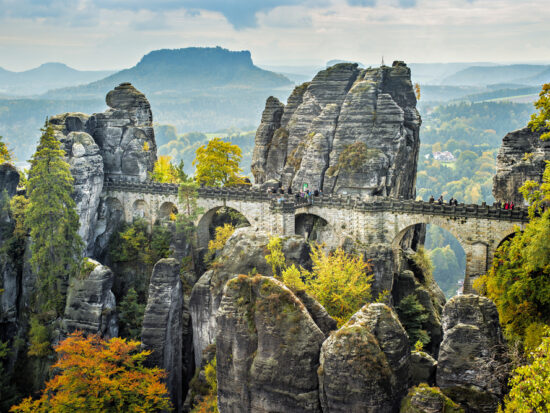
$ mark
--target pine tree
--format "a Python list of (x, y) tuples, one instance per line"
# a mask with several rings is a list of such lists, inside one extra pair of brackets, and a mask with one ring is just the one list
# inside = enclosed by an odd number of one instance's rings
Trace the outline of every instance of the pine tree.
[(39, 295), (36, 310), (40, 312), (53, 311), (57, 314), (63, 312), (66, 288), (69, 277), (76, 274), (79, 269), (83, 247), (83, 243), (78, 233), (79, 223), (74, 201), (71, 196), (73, 192), (73, 182), (68, 163), (63, 160), (64, 152), (60, 147), (60, 143), (55, 137), (52, 125), (45, 125), (37, 150), (30, 161), (31, 165), (27, 187), (29, 203), (25, 216), (25, 224), (30, 230), (32, 256), (30, 262), (37, 277), (37, 291)]

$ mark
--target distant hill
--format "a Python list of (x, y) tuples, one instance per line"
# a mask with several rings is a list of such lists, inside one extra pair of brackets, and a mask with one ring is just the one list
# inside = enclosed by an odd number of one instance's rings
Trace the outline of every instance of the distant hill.
[(221, 89), (245, 90), (256, 89), (271, 89), (279, 87), (289, 87), (293, 84), (289, 79), (282, 75), (262, 69), (254, 65), (249, 51), (230, 51), (221, 47), (211, 48), (201, 48), (194, 47), (181, 49), (166, 49), (153, 51), (143, 57), (137, 65), (131, 68), (120, 71), (105, 78), (83, 86), (71, 87), (47, 92), (48, 98), (68, 98), (73, 99), (92, 98), (104, 95), (116, 85), (123, 82), (130, 82), (150, 99), (155, 100), (154, 96), (159, 96), (170, 98), (181, 95), (188, 97), (190, 92), (196, 95), (207, 95), (211, 92), (220, 93)]
[(539, 83), (538, 77), (550, 70), (550, 66), (544, 65), (514, 64), (516, 65), (507, 65), (484, 67), (478, 66), (474, 66), (461, 70), (454, 74), (443, 79), (441, 84), (454, 86), (463, 85), (469, 85), (476, 86), (488, 85), (496, 83), (517, 83), (525, 85), (534, 85)]
[(534, 76), (522, 79), (520, 79), (521, 82), (525, 84), (535, 84), (541, 86), (541, 85), (546, 83), (550, 83), (550, 66), (547, 66), (547, 69), (546, 69)]
[(151, 104), (155, 123), (173, 124), (180, 133), (195, 131), (209, 131), (235, 127), (247, 130), (257, 127), (267, 98), (271, 95), (286, 99), (295, 84), (284, 76), (255, 66), (248, 51), (231, 51), (217, 47), (213, 48), (191, 48), (172, 50), (157, 50), (145, 55), (134, 67), (117, 72), (89, 84), (52, 90), (32, 99), (18, 99), (0, 98), (0, 133), (10, 145), (19, 159), (26, 160), (31, 156), (45, 118), (63, 111), (77, 111), (88, 113), (106, 110), (105, 97), (108, 91), (123, 82), (130, 82), (146, 95)]
[(20, 96), (39, 95), (51, 89), (86, 84), (105, 77), (113, 73), (113, 71), (80, 71), (72, 68), (62, 63), (46, 63), (36, 68), (20, 72), (13, 72), (0, 68), (0, 93), (5, 95)]

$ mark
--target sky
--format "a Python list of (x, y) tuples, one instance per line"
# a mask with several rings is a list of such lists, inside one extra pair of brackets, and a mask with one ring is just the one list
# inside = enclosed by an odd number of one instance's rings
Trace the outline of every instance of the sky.
[(62, 62), (80, 70), (116, 70), (133, 66), (147, 53), (157, 49), (196, 46), (220, 46), (233, 50), (250, 50), (255, 63), (261, 65), (321, 65), (332, 59), (352, 60), (366, 63), (378, 63), (383, 55), (386, 63), (396, 60), (417, 62), (550, 62), (550, 0), (0, 0), (0, 68), (17, 71), (26, 70), (47, 62)]

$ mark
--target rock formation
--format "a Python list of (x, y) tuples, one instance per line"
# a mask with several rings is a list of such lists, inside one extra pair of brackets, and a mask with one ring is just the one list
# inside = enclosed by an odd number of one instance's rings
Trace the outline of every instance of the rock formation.
[(16, 194), (17, 187), (19, 183), (20, 177), (19, 173), (16, 167), (9, 163), (4, 163), (0, 165), (0, 191), (6, 190), (8, 197), (11, 198)]
[(341, 328), (332, 334), (322, 345), (319, 371), (319, 392), (323, 413), (358, 411), (363, 412), (394, 412), (398, 408), (400, 400), (407, 390), (409, 381), (409, 372), (410, 350), (408, 338), (394, 311), (384, 304), (367, 304), (360, 310)]
[(445, 305), (443, 313), (443, 323), (444, 335), (439, 352), (436, 383), (452, 399), (467, 408), (471, 412), (494, 412), (500, 400), (504, 393), (507, 373), (506, 364), (502, 354), (504, 347), (504, 341), (501, 330), (497, 309), (493, 302), (484, 297), (473, 295), (464, 295), (454, 297)]
[(272, 277), (241, 275), (227, 283), (217, 316), (216, 351), (217, 355), (218, 399), (219, 410), (227, 413), (256, 412), (320, 412), (317, 378), (317, 369), (319, 365), (319, 351), (325, 336), (315, 323), (302, 303), (289, 289)]
[(280, 181), (284, 187), (292, 186), (293, 190), (300, 189), (304, 183), (309, 184), (309, 189), (322, 188), (325, 193), (346, 193), (351, 194), (413, 197), (419, 144), (419, 129), (421, 120), (416, 107), (416, 100), (410, 77), (410, 69), (402, 62), (394, 62), (392, 67), (360, 70), (356, 64), (338, 64), (318, 73), (312, 81), (296, 87), (289, 98), (286, 106), (273, 97), (268, 99), (256, 137), (252, 168), (256, 183), (262, 184), (270, 180)]
[(443, 394), (439, 388), (429, 387), (425, 384), (412, 388), (409, 392), (407, 396), (403, 399), (399, 413), (464, 413), (464, 409), (463, 409), (444, 394)]
[(90, 266), (89, 274), (81, 273), (79, 277), (72, 277), (67, 293), (66, 304), (63, 321), (63, 331), (68, 334), (76, 330), (89, 334), (98, 334), (107, 339), (118, 336), (118, 331), (115, 296), (111, 290), (114, 278), (113, 272), (107, 267), (102, 265), (96, 261), (88, 259), (85, 267)]
[(493, 195), (497, 201), (506, 202), (514, 202), (517, 206), (525, 203), (523, 197), (518, 190), (526, 180), (532, 180), (536, 182), (542, 182), (542, 176), (545, 166), (545, 161), (550, 160), (550, 140), (544, 141), (540, 141), (540, 136), (543, 132), (532, 132), (529, 126), (525, 128), (509, 133), (504, 137), (500, 148), (497, 157), (496, 173), (493, 180)]
[[(86, 252), (88, 256), (100, 257), (112, 230), (117, 227), (116, 216), (119, 209), (117, 205), (111, 205), (110, 200), (100, 200), (104, 178), (122, 177), (128, 179), (144, 181), (148, 178), (148, 172), (152, 171), (156, 157), (156, 146), (152, 122), (152, 114), (149, 103), (144, 95), (128, 83), (123, 83), (107, 94), (106, 101), (110, 108), (106, 112), (89, 115), (78, 113), (66, 113), (50, 118), (49, 123), (53, 126), (56, 136), (61, 142), (74, 179), (75, 192), (73, 196), (75, 200), (80, 219), (79, 233), (86, 244)], [(93, 245), (98, 237), (99, 246)]]
[(168, 374), (166, 382), (176, 412), (181, 412), (183, 400), (182, 387), (182, 371), (183, 297), (182, 284), (180, 278), (180, 265), (174, 258), (162, 259), (155, 264), (151, 278), (149, 289), (148, 300), (144, 316), (142, 330), (142, 348), (153, 351), (147, 360), (149, 364), (165, 369)]
[(423, 351), (412, 351), (410, 363), (411, 381), (411, 385), (417, 385), (422, 383), (426, 383), (430, 385), (434, 385), (436, 376), (437, 362), (431, 355)]
[[(251, 227), (237, 229), (227, 242), (225, 246), (210, 269), (204, 273), (194, 286), (191, 294), (190, 305), (191, 316), (193, 321), (193, 337), (196, 366), (200, 365), (201, 355), (206, 346), (214, 342), (216, 331), (216, 315), (222, 296), (225, 283), (239, 274), (248, 274), (254, 271), (259, 274), (268, 276), (273, 275), (271, 266), (265, 261), (266, 247), (269, 241), (269, 235), (265, 233), (256, 231)], [(282, 249), (288, 263), (307, 266), (309, 259), (309, 247), (302, 237), (298, 236), (282, 237)]]

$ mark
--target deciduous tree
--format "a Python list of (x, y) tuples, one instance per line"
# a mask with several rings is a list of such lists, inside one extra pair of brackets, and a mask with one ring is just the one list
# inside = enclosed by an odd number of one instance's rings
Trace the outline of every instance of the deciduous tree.
[(529, 125), (533, 131), (544, 129), (548, 129), (548, 131), (542, 134), (541, 137), (542, 140), (550, 139), (550, 83), (542, 85), (542, 89), (539, 94), (539, 98), (534, 104), (536, 108), (540, 112), (531, 115), (531, 120), (529, 123)]
[(228, 186), (242, 184), (246, 183), (244, 178), (239, 175), (243, 170), (238, 166), (242, 158), (241, 149), (236, 145), (224, 141), (220, 138), (214, 138), (209, 141), (207, 145), (203, 145), (197, 149), (195, 158), (193, 164), (196, 168), (195, 178), (200, 183), (209, 186)]
[(154, 412), (171, 409), (166, 386), (162, 381), (166, 373), (161, 369), (144, 367), (143, 364), (150, 351), (140, 351), (140, 342), (116, 338), (106, 341), (95, 335), (85, 337), (79, 332), (74, 332), (56, 348), (59, 358), (52, 368), (58, 373), (48, 382), (40, 397), (36, 401), (29, 397), (20, 404), (12, 407), (10, 411), (16, 413), (32, 413), (97, 412)]

